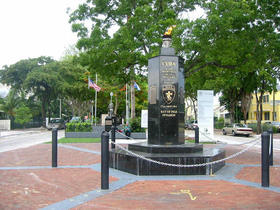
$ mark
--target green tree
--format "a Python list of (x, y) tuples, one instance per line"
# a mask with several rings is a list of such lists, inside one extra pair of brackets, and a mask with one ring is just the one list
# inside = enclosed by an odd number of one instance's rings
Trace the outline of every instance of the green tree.
[[(255, 90), (263, 89), (261, 81), (271, 85), (264, 86), (264, 90), (271, 90), (272, 81), (274, 77), (279, 77), (279, 49), (280, 45), (279, 30), (279, 2), (273, 1), (252, 1), (216, 0), (202, 2), (201, 6), (205, 9), (206, 14), (205, 17), (192, 21), (186, 19), (182, 20), (175, 30), (174, 43), (177, 49), (186, 60), (185, 63), (186, 77), (191, 80), (196, 78), (194, 76), (196, 72), (202, 71), (209, 77), (201, 87), (211, 87), (217, 92), (221, 91), (227, 100), (228, 108), (231, 113), (233, 122), (234, 111), (236, 106), (240, 100), (242, 103), (243, 116), (247, 115), (248, 96)], [(267, 77), (262, 77), (264, 73)]]
[(24, 82), (27, 77), (28, 73), (40, 66), (44, 65), (53, 61), (50, 57), (46, 57), (42, 56), (43, 57), (29, 59), (21, 60), (9, 66), (5, 66), (1, 69), (0, 73), (1, 83), (8, 85), (12, 87), (16, 90), (26, 90), (23, 86)]
[(26, 123), (31, 121), (32, 119), (32, 115), (31, 111), (27, 106), (23, 105), (19, 107), (15, 110), (15, 122), (20, 124), (23, 125)]
[(51, 102), (56, 99), (60, 92), (59, 82), (60, 78), (58, 73), (59, 63), (57, 62), (52, 62), (35, 68), (30, 72), (28, 74), (24, 82), (24, 86), (27, 91), (28, 92), (33, 95), (41, 101), (41, 109), (42, 117), (43, 121), (46, 117), (47, 110), (49, 119), (51, 114), (50, 106)]
[[(189, 10), (194, 9), (194, 1), (169, 1), (146, 0), (136, 1), (109, 1), (89, 1), (79, 6), (79, 8), (69, 15), (73, 31), (77, 33), (80, 38), (77, 45), (78, 49), (83, 49), (85, 53), (81, 54), (82, 59), (91, 73), (98, 72), (104, 79), (114, 77), (120, 84), (131, 84), (132, 91), (132, 118), (135, 114), (134, 99), (135, 90), (133, 85), (137, 74), (146, 73), (147, 59), (158, 54), (161, 43), (161, 37), (168, 26), (175, 24), (182, 13)], [(114, 26), (119, 29), (111, 36), (108, 32)], [(90, 20), (92, 31), (85, 26)]]
[(20, 99), (16, 92), (16, 90), (12, 89), (11, 89), (6, 97), (1, 101), (0, 108), (3, 111), (8, 115), (10, 119), (13, 119), (15, 115), (15, 111), (17, 107), (20, 102)]

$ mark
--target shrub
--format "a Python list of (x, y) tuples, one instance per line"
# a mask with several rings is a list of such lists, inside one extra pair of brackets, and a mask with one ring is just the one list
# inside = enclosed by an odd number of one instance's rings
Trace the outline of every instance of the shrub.
[(222, 129), (224, 126), (224, 118), (221, 118), (217, 120), (214, 122), (214, 125), (215, 129)]
[(91, 123), (85, 122), (74, 122), (72, 123), (67, 123), (66, 126), (66, 132), (90, 132), (92, 131), (92, 127)]
[[(261, 127), (262, 132), (270, 130), (272, 127), (273, 133), (277, 133), (278, 132), (276, 127), (273, 126), (268, 124), (262, 124)], [(254, 133), (255, 132), (257, 131), (257, 124), (255, 123), (252, 123), (248, 124), (248, 127), (252, 128)]]
[(141, 118), (140, 117), (136, 118), (130, 119), (130, 123), (131, 131), (134, 132), (145, 132), (145, 129), (143, 128), (141, 128)]

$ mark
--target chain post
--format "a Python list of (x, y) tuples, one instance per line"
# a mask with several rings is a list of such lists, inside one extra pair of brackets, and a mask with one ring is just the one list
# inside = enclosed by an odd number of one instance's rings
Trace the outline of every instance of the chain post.
[(269, 157), (269, 165), (272, 166), (273, 166), (273, 130), (271, 127), (268, 132), (269, 132), (270, 136), (270, 142)]
[(199, 142), (199, 128), (197, 125), (195, 128), (195, 143), (198, 144)]
[(262, 183), (261, 182), (262, 187), (269, 187), (269, 148), (270, 136), (268, 132), (263, 132), (261, 136), (262, 142), (262, 155), (261, 153), (262, 165)]
[(101, 135), (101, 189), (107, 190), (108, 188), (109, 190), (109, 134), (107, 131), (103, 131)]
[(53, 128), (52, 131), (52, 167), (57, 167), (57, 132), (58, 134), (57, 128)]
[(111, 149), (115, 149), (115, 143), (114, 145), (115, 141), (116, 129), (116, 117), (112, 117), (112, 122), (111, 135), (111, 139), (113, 143), (111, 143)]

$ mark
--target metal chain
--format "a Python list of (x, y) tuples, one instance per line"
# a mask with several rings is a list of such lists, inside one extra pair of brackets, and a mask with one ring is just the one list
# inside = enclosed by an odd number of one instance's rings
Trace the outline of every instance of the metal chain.
[(199, 167), (210, 165), (213, 165), (227, 160), (235, 157), (245, 152), (255, 145), (257, 144), (259, 139), (256, 139), (254, 144), (250, 145), (244, 149), (223, 159), (218, 160), (201, 164), (184, 165), (180, 164), (172, 164), (159, 161), (158, 161), (151, 159), (147, 158), (143, 156), (130, 151), (124, 147), (116, 143), (111, 141), (111, 143), (115, 144), (116, 146), (130, 154), (134, 156), (150, 162), (152, 162), (161, 165), (167, 166), (184, 168)]
[[(132, 137), (128, 136), (126, 136), (126, 135), (122, 133), (117, 130), (116, 131), (116, 132), (125, 137), (130, 139), (134, 140)], [(111, 134), (111, 129), (110, 132)]]
[(208, 136), (204, 133), (200, 131), (198, 132), (200, 133), (204, 136), (211, 140), (212, 141), (216, 142), (216, 140), (211, 138), (211, 137)]

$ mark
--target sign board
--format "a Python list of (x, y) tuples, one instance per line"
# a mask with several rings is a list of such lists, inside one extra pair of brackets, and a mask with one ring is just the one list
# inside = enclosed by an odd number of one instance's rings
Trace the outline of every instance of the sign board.
[(144, 128), (148, 128), (148, 110), (141, 110), (141, 127)]
[(199, 136), (199, 141), (214, 141), (214, 111), (213, 107), (214, 99), (214, 94), (213, 90), (198, 90), (197, 94), (198, 100), (198, 116)]

